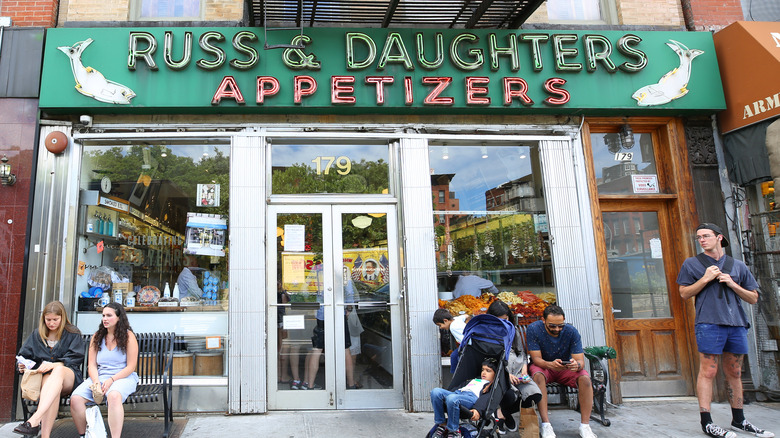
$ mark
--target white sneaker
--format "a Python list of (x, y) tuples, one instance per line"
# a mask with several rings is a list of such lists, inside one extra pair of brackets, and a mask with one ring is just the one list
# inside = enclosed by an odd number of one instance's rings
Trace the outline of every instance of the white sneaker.
[(597, 438), (597, 435), (593, 433), (589, 425), (590, 424), (581, 424), (579, 427), (579, 436), (583, 438)]
[(541, 438), (556, 438), (556, 434), (554, 433), (552, 425), (549, 423), (542, 423), (540, 431), (540, 434)]

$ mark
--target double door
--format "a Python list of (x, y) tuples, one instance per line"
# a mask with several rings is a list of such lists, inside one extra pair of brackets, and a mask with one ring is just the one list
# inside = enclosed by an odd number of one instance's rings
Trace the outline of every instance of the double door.
[(269, 207), (267, 244), (268, 276), (268, 367), (269, 409), (354, 409), (403, 407), (400, 296), (397, 227), (395, 205), (286, 205)]

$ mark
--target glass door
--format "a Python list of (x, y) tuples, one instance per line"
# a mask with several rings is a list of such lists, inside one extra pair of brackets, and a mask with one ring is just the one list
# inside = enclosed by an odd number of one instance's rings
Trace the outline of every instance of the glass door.
[(269, 331), (268, 366), (269, 409), (333, 409), (398, 408), (403, 406), (401, 366), (397, 233), (395, 206), (301, 205), (299, 206), (269, 206), (268, 237), (268, 255), (269, 327), (277, 327)]

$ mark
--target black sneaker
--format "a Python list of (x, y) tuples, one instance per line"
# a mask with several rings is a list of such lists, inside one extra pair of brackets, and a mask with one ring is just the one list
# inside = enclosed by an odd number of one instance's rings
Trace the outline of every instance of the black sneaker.
[(518, 427), (516, 422), (512, 416), (513, 415), (507, 415), (504, 421), (506, 428), (509, 432), (512, 432), (517, 431)]
[(441, 424), (437, 426), (435, 430), (431, 436), (431, 438), (446, 438), (447, 436), (447, 429)]
[(711, 437), (718, 438), (735, 438), (738, 436), (734, 432), (728, 431), (713, 423), (709, 423), (705, 426), (701, 426), (704, 433)]
[(773, 433), (756, 427), (746, 420), (743, 420), (742, 424), (735, 424), (733, 421), (731, 424), (731, 429), (746, 432), (754, 435), (760, 438), (771, 438), (776, 435)]
[(505, 435), (507, 432), (504, 419), (499, 419), (497, 425), (497, 433), (500, 435)]

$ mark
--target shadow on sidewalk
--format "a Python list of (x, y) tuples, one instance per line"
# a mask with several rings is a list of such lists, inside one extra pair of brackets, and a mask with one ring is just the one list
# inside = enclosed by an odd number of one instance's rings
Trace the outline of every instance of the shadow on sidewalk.
[[(164, 420), (160, 418), (126, 417), (122, 432), (122, 438), (155, 438), (162, 437), (164, 430)], [(77, 438), (78, 436), (74, 423), (70, 418), (64, 418), (56, 421), (51, 436), (53, 438)], [(184, 430), (188, 420), (187, 418), (175, 418), (171, 427), (169, 438), (179, 438)], [(104, 423), (110, 438), (111, 436), (106, 418), (104, 416)]]

